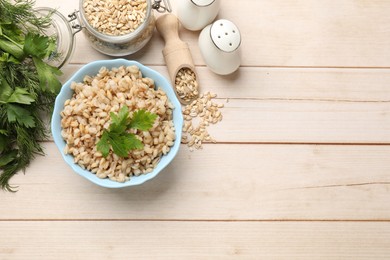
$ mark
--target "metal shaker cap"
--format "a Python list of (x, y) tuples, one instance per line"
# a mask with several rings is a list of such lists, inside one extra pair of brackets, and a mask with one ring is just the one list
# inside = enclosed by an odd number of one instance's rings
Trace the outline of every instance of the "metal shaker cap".
[(210, 31), (210, 35), (213, 42), (217, 48), (225, 52), (232, 52), (236, 50), (240, 46), (241, 42), (241, 35), (237, 26), (232, 22), (225, 19), (221, 19), (214, 22), (211, 27)]

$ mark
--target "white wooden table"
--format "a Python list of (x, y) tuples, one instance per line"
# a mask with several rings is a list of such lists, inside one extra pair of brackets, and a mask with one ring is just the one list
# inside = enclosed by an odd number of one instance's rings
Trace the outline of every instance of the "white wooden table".
[[(224, 0), (219, 15), (236, 23), (242, 34), (242, 66), (236, 74), (223, 77), (212, 73), (204, 64), (197, 43), (199, 32), (181, 31), (181, 38), (189, 43), (196, 64), (202, 91), (214, 91), (225, 105), (223, 122), (209, 129), (217, 144), (204, 144), (204, 150), (192, 152), (183, 144), (174, 162), (157, 177), (141, 186), (117, 190), (101, 188), (76, 175), (64, 162), (53, 142), (44, 142), (46, 156), (36, 158), (26, 172), (13, 178), (11, 183), (20, 187), (17, 193), (0, 192), (0, 259), (298, 259), (390, 259), (390, 0), (332, 0), (324, 1), (302, 0)], [(109, 58), (93, 50), (82, 34), (78, 34), (76, 50), (69, 65), (64, 68), (63, 83), (86, 62)], [(155, 31), (152, 41), (140, 52), (127, 58), (139, 61), (168, 76), (162, 55), (163, 41)], [(66, 15), (79, 7), (76, 0), (60, 1), (38, 0), (37, 6), (56, 7)]]

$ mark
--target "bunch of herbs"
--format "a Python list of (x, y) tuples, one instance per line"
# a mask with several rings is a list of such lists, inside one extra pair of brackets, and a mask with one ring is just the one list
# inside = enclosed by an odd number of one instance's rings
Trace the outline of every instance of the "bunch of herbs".
[(48, 130), (44, 121), (45, 113), (51, 113), (55, 98), (61, 88), (61, 84), (57, 78), (61, 73), (59, 69), (48, 64), (47, 60), (55, 54), (56, 46), (55, 38), (47, 36), (43, 33), (51, 24), (51, 13), (45, 16), (39, 15), (34, 9), (35, 2), (31, 0), (0, 0), (0, 185), (3, 190), (14, 191), (14, 187), (10, 186), (9, 182), (10, 178), (20, 171), (24, 171), (36, 155), (44, 155), (43, 148), (39, 142), (48, 138)]

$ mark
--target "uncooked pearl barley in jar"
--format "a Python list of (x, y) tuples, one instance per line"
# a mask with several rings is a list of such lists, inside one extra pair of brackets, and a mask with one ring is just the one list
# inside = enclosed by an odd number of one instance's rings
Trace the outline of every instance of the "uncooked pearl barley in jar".
[(189, 30), (196, 31), (203, 29), (207, 25), (211, 23), (216, 17), (219, 11), (220, 5), (221, 0), (179, 0), (177, 4), (178, 4), (178, 9), (177, 14), (179, 19), (181, 23), (185, 28)]
[(152, 8), (160, 12), (171, 11), (169, 0), (164, 0), (164, 6), (160, 4), (161, 0), (145, 0), (132, 1), (124, 0), (107, 0), (103, 1), (93, 0), (80, 0), (80, 12), (79, 14), (83, 30), (92, 47), (104, 54), (112, 56), (124, 56), (132, 54), (140, 50), (149, 42), (152, 37), (155, 26), (155, 18)]

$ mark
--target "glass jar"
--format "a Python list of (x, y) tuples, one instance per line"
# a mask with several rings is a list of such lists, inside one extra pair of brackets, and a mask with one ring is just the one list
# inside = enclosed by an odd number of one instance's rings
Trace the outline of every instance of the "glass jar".
[[(155, 26), (155, 18), (152, 9), (155, 9), (159, 12), (171, 11), (169, 0), (164, 0), (164, 6), (160, 4), (162, 0), (155, 0), (152, 5), (152, 0), (146, 0), (147, 5), (146, 8), (145, 17), (141, 23), (134, 31), (121, 35), (114, 35), (103, 33), (91, 25), (88, 21), (86, 12), (84, 5), (85, 0), (80, 0), (80, 9), (78, 13), (80, 23), (84, 33), (93, 48), (104, 54), (112, 56), (124, 56), (132, 54), (138, 51), (148, 43), (152, 37)], [(99, 19), (96, 20), (98, 23)]]
[(44, 61), (55, 67), (61, 68), (63, 66), (69, 61), (71, 57), (75, 47), (74, 34), (81, 30), (81, 27), (69, 23), (73, 20), (68, 20), (66, 17), (56, 10), (52, 8), (46, 7), (41, 7), (35, 9), (38, 15), (45, 16), (50, 15), (51, 19), (51, 25), (43, 31), (44, 34), (50, 37), (54, 38), (57, 44), (56, 50), (52, 53), (50, 57)]

